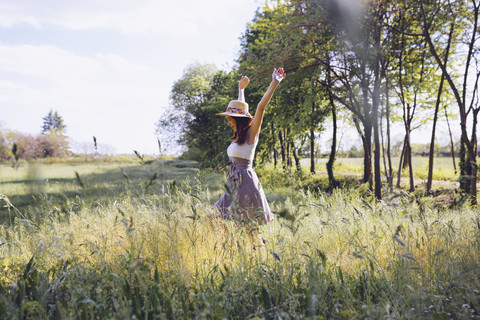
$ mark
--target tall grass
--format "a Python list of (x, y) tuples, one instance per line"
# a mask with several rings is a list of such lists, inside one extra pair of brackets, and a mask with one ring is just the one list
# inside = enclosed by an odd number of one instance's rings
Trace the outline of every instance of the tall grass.
[[(24, 212), (25, 218), (16, 218), (11, 225), (3, 225), (0, 230), (0, 311), (6, 318), (39, 319), (45, 318), (116, 319), (130, 318), (155, 319), (300, 319), (304, 318), (325, 319), (468, 319), (477, 317), (480, 309), (480, 213), (473, 208), (438, 209), (431, 203), (404, 193), (388, 194), (385, 200), (377, 202), (361, 195), (358, 190), (336, 190), (330, 194), (291, 190), (289, 195), (275, 196), (275, 189), (265, 186), (276, 220), (259, 228), (266, 247), (253, 246), (248, 233), (250, 229), (230, 221), (223, 223), (208, 218), (211, 206), (223, 191), (217, 186), (222, 177), (195, 170), (186, 175), (176, 172), (178, 179), (172, 179), (175, 166), (163, 165), (154, 169), (145, 167), (140, 179), (134, 179), (134, 171), (128, 172), (123, 191), (108, 199), (92, 197), (88, 188), (93, 179), (86, 179), (75, 198), (65, 197), (61, 203), (44, 201)], [(159, 178), (149, 184), (154, 172)]]

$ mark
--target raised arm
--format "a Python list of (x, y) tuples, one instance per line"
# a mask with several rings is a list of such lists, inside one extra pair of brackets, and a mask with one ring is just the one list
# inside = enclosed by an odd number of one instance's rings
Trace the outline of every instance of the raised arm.
[(272, 80), (267, 90), (258, 105), (255, 114), (252, 124), (249, 130), (248, 143), (253, 144), (257, 138), (259, 134), (266, 106), (267, 106), (271, 99), (275, 90), (278, 85), (286, 75), (282, 67), (278, 69), (274, 69), (272, 76)]
[(239, 91), (238, 100), (245, 102), (244, 90), (245, 88), (249, 83), (249, 78), (243, 75), (239, 82)]

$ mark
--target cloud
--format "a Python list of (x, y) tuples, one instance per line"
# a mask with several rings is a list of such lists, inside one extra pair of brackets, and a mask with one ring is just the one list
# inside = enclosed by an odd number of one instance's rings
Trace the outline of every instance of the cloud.
[(239, 48), (238, 36), (245, 30), (246, 23), (253, 18), (257, 0), (234, 1), (216, 0), (178, 0), (174, 1), (150, 0), (87, 0), (79, 1), (57, 0), (16, 0), (12, 1), (0, 1), (0, 29), (2, 36), (0, 43), (0, 108), (5, 127), (32, 134), (39, 132), (43, 117), (52, 109), (57, 110), (67, 123), (67, 135), (78, 141), (91, 141), (94, 134), (101, 143), (117, 146), (117, 152), (130, 152), (135, 149), (142, 153), (157, 152), (154, 127), (168, 101), (170, 88), (186, 66), (195, 61), (220, 65), (233, 63)]
[[(83, 1), (69, 1), (47, 0), (43, 1), (29, 0), (18, 0), (11, 3), (0, 3), (0, 26), (11, 28), (16, 25), (25, 24), (40, 28), (47, 26), (57, 26), (75, 30), (104, 29), (114, 29), (126, 34), (164, 34), (181, 36), (186, 35), (198, 34), (200, 30), (199, 26), (208, 26), (213, 27), (225, 24), (234, 24), (239, 22), (228, 18), (238, 12), (239, 16), (247, 10), (251, 11), (253, 3), (245, 3), (241, 1), (195, 0), (160, 1), (153, 0), (121, 1), (110, 0), (96, 1), (91, 0)], [(223, 12), (231, 13), (225, 16)]]
[[(97, 54), (93, 57), (76, 55), (52, 45), (39, 46), (27, 45), (14, 46), (0, 45), (0, 70), (9, 72), (11, 74), (16, 74), (23, 80), (17, 84), (17, 88), (24, 87), (25, 79), (32, 77), (47, 84), (43, 91), (47, 95), (52, 90), (58, 90), (62, 97), (68, 94), (69, 98), (78, 101), (85, 101), (102, 98), (115, 99), (119, 96), (123, 99), (134, 92), (141, 91), (145, 96), (149, 84), (155, 78), (159, 78), (154, 69), (151, 69), (144, 65), (130, 61), (116, 54)], [(129, 85), (130, 91), (121, 90)]]
[[(54, 46), (34, 46), (30, 45), (10, 46), (0, 44), (0, 85), (0, 104), (7, 109), (1, 112), (12, 123), (6, 123), (9, 128), (31, 128), (30, 132), (39, 130), (42, 117), (51, 109), (57, 110), (64, 118), (67, 125), (67, 134), (78, 140), (90, 140), (95, 133), (102, 141), (113, 145), (118, 144), (117, 139), (125, 141), (129, 150), (137, 144), (142, 144), (144, 137), (150, 136), (153, 142), (154, 121), (160, 116), (164, 97), (168, 95), (170, 85), (157, 70), (128, 60), (115, 54), (98, 54), (92, 57), (76, 55)], [(136, 130), (129, 131), (136, 125)], [(122, 153), (128, 150), (117, 150)]]

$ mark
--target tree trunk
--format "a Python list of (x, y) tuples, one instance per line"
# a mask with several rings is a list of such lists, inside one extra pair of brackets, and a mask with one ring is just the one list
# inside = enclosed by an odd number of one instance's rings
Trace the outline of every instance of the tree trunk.
[(447, 109), (445, 105), (444, 107), (446, 120), (449, 133), (451, 150), (451, 153), (455, 174), (457, 174), (456, 162), (455, 157), (455, 152), (453, 138), (450, 126), (448, 119)]
[[(372, 98), (372, 117), (374, 136), (374, 167), (375, 197), (379, 200), (383, 199), (382, 198), (381, 167), (380, 166), (380, 140), (378, 114), (380, 95), (380, 83), (381, 85), (380, 68), (381, 54), (378, 49), (375, 56), (374, 69), (374, 84)], [(375, 43), (376, 47), (380, 48), (380, 32), (381, 32), (379, 19), (382, 15), (378, 13), (374, 31), (374, 35)], [(381, 6), (378, 6), (379, 10), (381, 10)]]
[(409, 162), (408, 151), (409, 151), (407, 146), (408, 142), (406, 140), (405, 142), (405, 147), (403, 160), (402, 169), (405, 169), (409, 167)]
[(285, 139), (286, 148), (286, 152), (287, 166), (290, 168), (292, 165), (291, 152), (290, 145), (287, 141), (287, 135), (289, 132), (288, 128), (285, 132), (284, 141)]
[(300, 158), (299, 157), (297, 154), (295, 146), (293, 142), (290, 143), (292, 151), (292, 152), (294, 159), (296, 167), (296, 170), (299, 172), (301, 172)]
[(415, 190), (413, 175), (412, 156), (410, 139), (411, 127), (411, 120), (413, 117), (411, 110), (410, 104), (408, 102), (406, 105), (406, 116), (404, 110), (404, 124), (406, 133), (405, 138), (405, 143), (404, 164), (404, 168), (408, 166), (409, 172), (409, 182), (410, 186), (409, 191), (412, 192)]
[(435, 109), (432, 129), (431, 140), (429, 150), (428, 176), (427, 181), (427, 187), (426, 185), (427, 192), (430, 192), (432, 187), (433, 173), (434, 160), (435, 138), (436, 128), (440, 103), (444, 80), (444, 78), (443, 74), (442, 74), (440, 82), (439, 87)]
[(406, 158), (408, 158), (409, 176), (410, 187), (409, 190), (411, 192), (415, 191), (415, 187), (413, 174), (412, 155), (410, 141), (410, 133), (407, 134), (408, 137), (407, 138)]
[(477, 143), (476, 130), (478, 117), (478, 113), (480, 109), (474, 109), (473, 112), (472, 134), (471, 139), (471, 152), (469, 152), (471, 160), (470, 164), (471, 166), (471, 179), (470, 192), (471, 202), (473, 206), (477, 206), (477, 169), (478, 171), (477, 164)]
[(368, 182), (370, 190), (374, 189), (373, 188), (372, 171), (372, 161), (371, 157), (372, 153), (372, 128), (371, 124), (367, 124), (369, 125), (365, 125), (364, 150), (365, 153), (364, 158), (364, 182)]
[(375, 126), (374, 141), (374, 147), (375, 145), (374, 154), (374, 171), (375, 193), (375, 197), (379, 200), (383, 199), (382, 198), (382, 188), (381, 177), (380, 156), (380, 151), (381, 153), (378, 126), (378, 122)]
[[(336, 155), (337, 131), (337, 123), (336, 110), (334, 100), (332, 93), (332, 86), (331, 73), (327, 71), (327, 76), (326, 74), (328, 85), (328, 92), (330, 104), (332, 110), (333, 132), (331, 149), (328, 161), (326, 165), (329, 182), (329, 188), (332, 189), (336, 188), (339, 185), (334, 176), (333, 167)], [(330, 69), (330, 61), (328, 58), (328, 66)], [(358, 129), (358, 124), (355, 120), (357, 127)]]
[[(432, 185), (433, 176), (434, 154), (434, 150), (435, 134), (439, 108), (440, 106), (441, 98), (443, 87), (445, 76), (442, 71), (437, 97), (433, 122), (432, 133), (429, 154), (429, 167), (427, 183), (427, 192), (430, 192)], [(448, 60), (449, 51), (453, 32), (453, 26), (451, 26), (449, 37), (445, 54), (445, 58), (444, 62)]]
[(336, 152), (337, 129), (337, 125), (336, 112), (334, 102), (332, 97), (330, 97), (330, 101), (332, 109), (333, 132), (332, 142), (331, 149), (328, 162), (327, 162), (326, 166), (328, 175), (329, 183), (329, 188), (332, 189), (336, 188), (339, 185), (334, 176), (333, 169), (333, 168)]
[(369, 97), (369, 82), (366, 78), (366, 62), (361, 60), (360, 73), (364, 76), (360, 81), (363, 102), (362, 103), (364, 119), (364, 152), (365, 150), (364, 159), (364, 182), (368, 182), (370, 190), (373, 190), (372, 169), (372, 138), (373, 122), (377, 120), (372, 118), (371, 112), (372, 112), (368, 97)]
[(312, 113), (310, 117), (311, 122), (310, 127), (310, 172), (314, 174), (315, 174), (315, 146), (314, 147), (315, 141), (315, 126), (316, 128), (315, 119), (315, 112), (316, 106), (314, 102), (312, 102)]
[(475, 162), (471, 167), (472, 177), (471, 181), (470, 192), (471, 202), (472, 206), (476, 206), (477, 204), (477, 182), (476, 184), (477, 178), (477, 171), (476, 156), (475, 158)]
[(284, 142), (282, 130), (280, 130), (278, 131), (279, 135), (279, 139), (281, 151), (282, 165), (285, 170), (286, 164), (286, 157), (285, 142)]
[(274, 148), (273, 152), (274, 166), (275, 170), (277, 167), (277, 163), (278, 159), (277, 161), (278, 156), (276, 148)]
[(274, 127), (274, 122), (273, 120), (270, 122), (271, 126), (271, 132), (273, 143), (273, 152), (274, 168), (278, 167), (277, 166), (277, 159), (278, 155), (277, 154), (276, 143), (276, 139)]
[[(477, 205), (477, 188), (476, 184), (477, 178), (477, 165), (476, 144), (477, 144), (475, 131), (477, 122), (476, 113), (473, 120), (472, 130), (472, 140), (468, 141), (468, 137), (467, 139), (468, 143), (465, 144), (467, 150), (470, 172), (470, 199), (472, 207)], [(478, 112), (479, 108), (474, 111)]]
[(460, 162), (459, 167), (460, 165), (460, 190), (468, 194), (470, 191), (470, 184), (471, 178), (470, 180), (471, 172), (471, 167), (469, 158), (467, 154), (466, 147), (465, 143), (464, 143), (463, 139), (461, 139), (459, 152)]
[(389, 94), (389, 80), (387, 76), (386, 79), (386, 86), (385, 90), (386, 100), (386, 111), (387, 133), (387, 148), (388, 170), (388, 175), (389, 179), (388, 183), (389, 187), (393, 187), (393, 171), (391, 157), (391, 144), (390, 123), (390, 115)]
[(379, 119), (379, 129), (381, 141), (382, 159), (383, 164), (384, 168), (384, 174), (387, 181), (389, 180), (389, 174), (387, 166), (386, 152), (385, 149), (385, 139), (383, 127), (383, 121), (384, 109), (382, 108)]
[[(356, 129), (359, 134), (362, 141), (362, 145), (364, 152), (364, 172), (362, 182), (365, 183), (369, 182), (369, 187), (372, 188), (371, 153), (371, 127), (364, 123), (365, 134), (363, 133), (358, 122), (358, 120), (355, 116), (353, 119)], [(368, 134), (368, 139), (367, 137)]]
[(315, 165), (315, 137), (314, 133), (315, 133), (313, 128), (311, 128), (310, 131), (310, 172), (313, 174), (317, 173), (316, 172)]
[(401, 183), (402, 169), (402, 163), (405, 155), (406, 149), (406, 136), (404, 139), (404, 142), (401, 154), (400, 156), (398, 173), (397, 178), (397, 182), (396, 187), (399, 188), (401, 187)]

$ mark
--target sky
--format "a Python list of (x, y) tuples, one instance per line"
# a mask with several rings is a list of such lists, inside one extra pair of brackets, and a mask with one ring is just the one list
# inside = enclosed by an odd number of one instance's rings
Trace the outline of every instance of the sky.
[(173, 83), (181, 77), (185, 68), (195, 62), (215, 64), (220, 69), (231, 70), (239, 53), (241, 36), (263, 2), (256, 0), (135, 0), (41, 0), (0, 0), (0, 128), (35, 135), (40, 133), (43, 120), (50, 110), (57, 111), (64, 120), (73, 151), (81, 153), (92, 149), (94, 135), (102, 152), (112, 154), (132, 154), (134, 149), (143, 154), (159, 154), (155, 126), (169, 102), (169, 93)]

